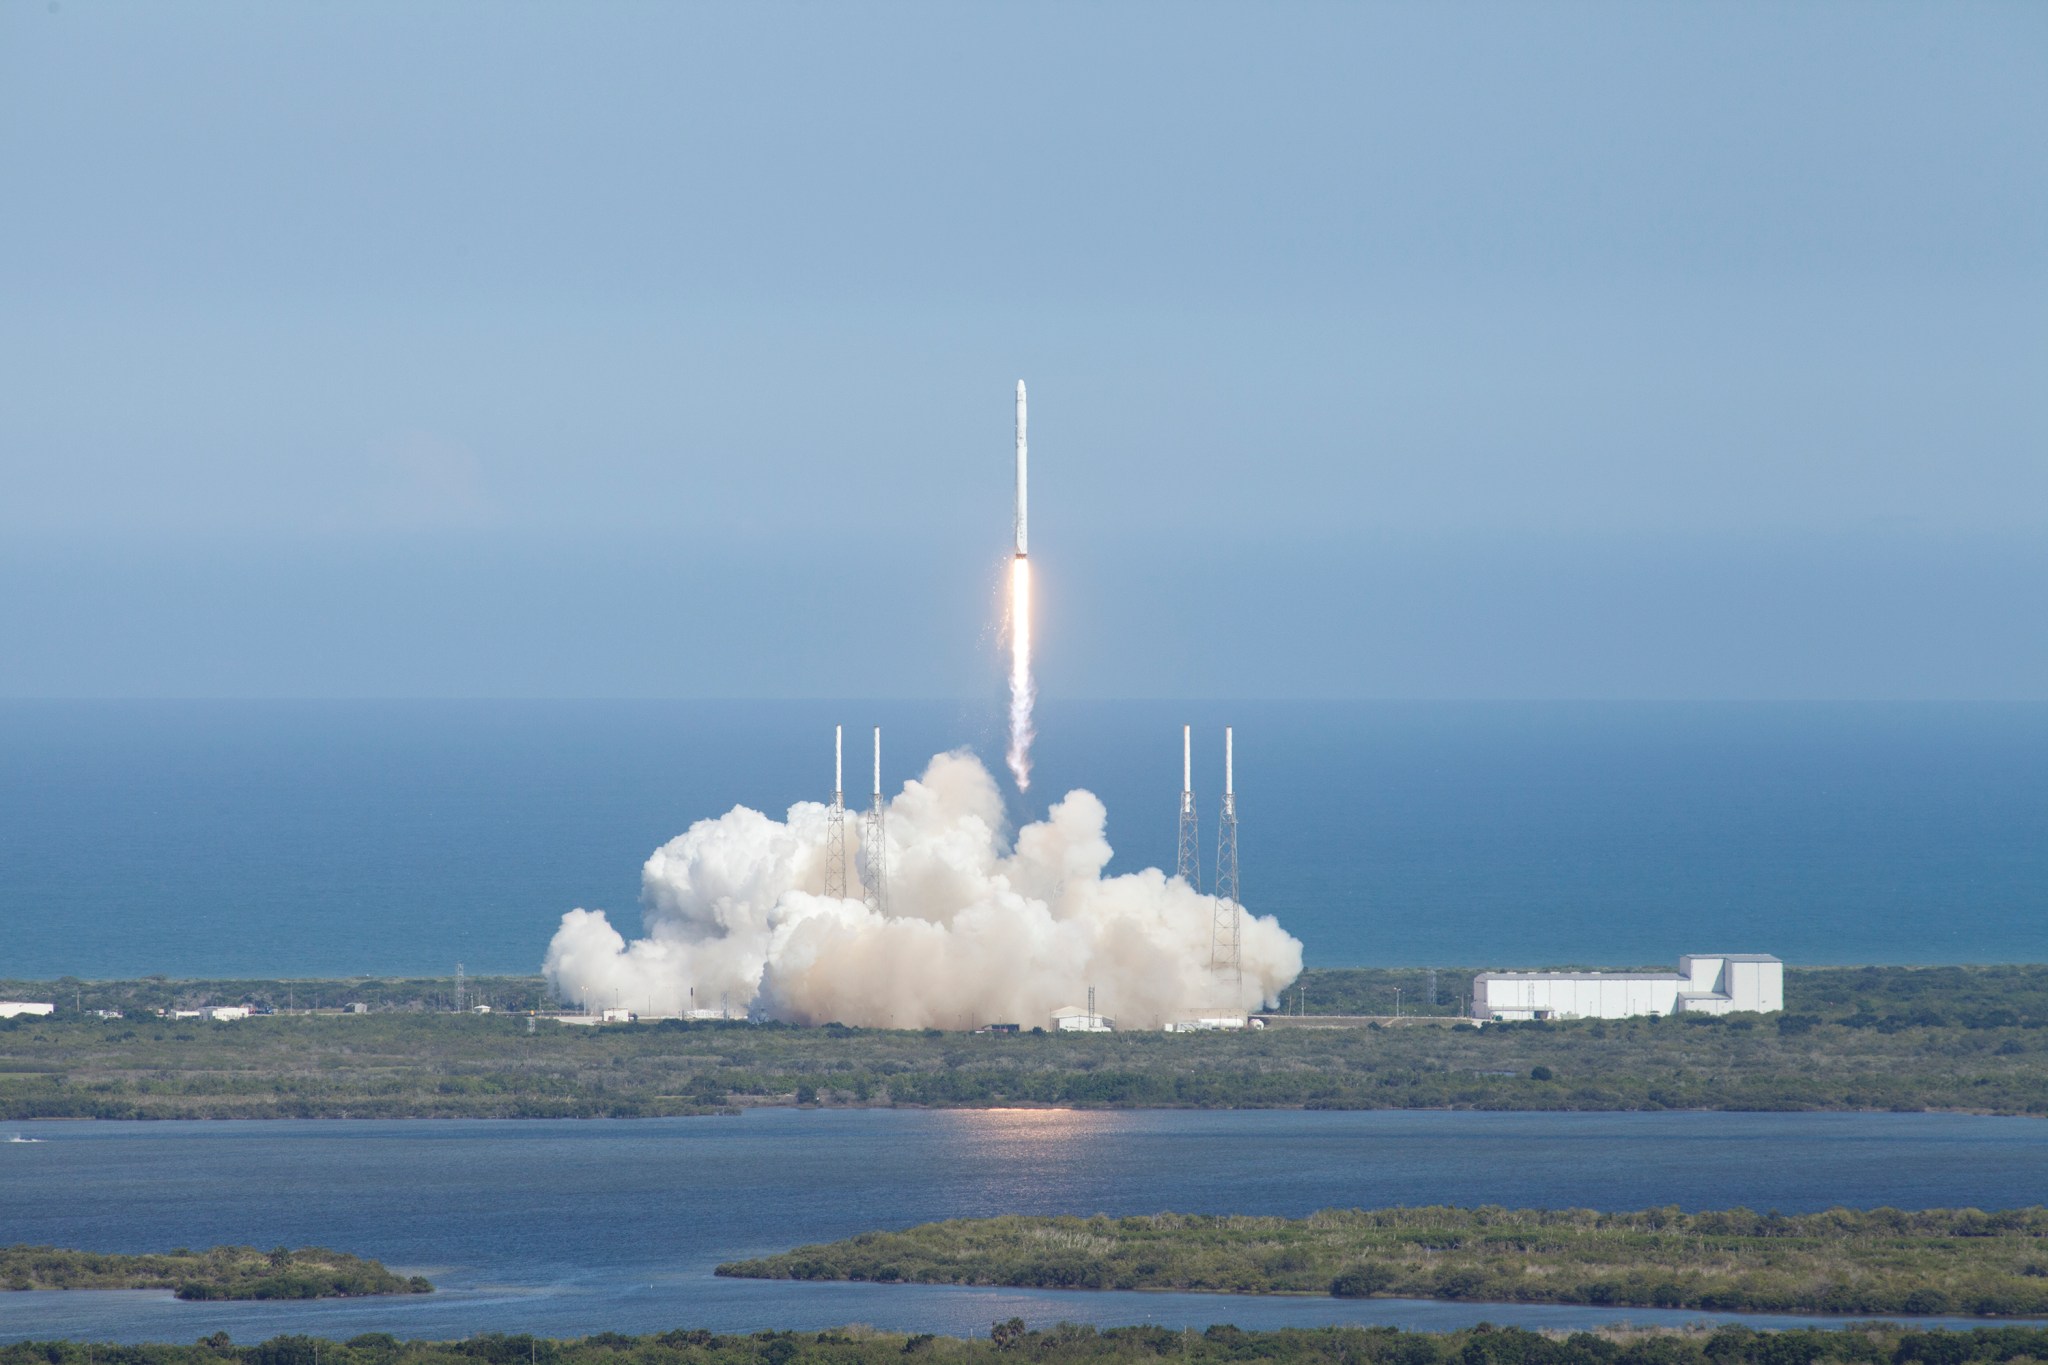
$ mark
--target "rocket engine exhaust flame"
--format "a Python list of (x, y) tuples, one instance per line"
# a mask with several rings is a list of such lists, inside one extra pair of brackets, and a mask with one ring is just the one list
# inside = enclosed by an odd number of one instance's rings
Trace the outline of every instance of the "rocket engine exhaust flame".
[(1032, 600), (1030, 563), (1028, 557), (1028, 459), (1026, 386), (1021, 379), (1016, 385), (1014, 546), (1009, 607), (1009, 633), (1011, 644), (1009, 734), (1006, 761), (1020, 794), (1029, 788), (1031, 763), (1030, 750), (1035, 734), (1033, 720), (1035, 686), (1032, 674)]
[(1011, 561), (1011, 576), (1009, 633), (1011, 646), (1009, 737), (1006, 760), (1019, 792), (1029, 790), (1031, 759), (1030, 751), (1035, 735), (1033, 715), (1035, 688), (1032, 672), (1032, 601), (1030, 560), (1021, 554)]

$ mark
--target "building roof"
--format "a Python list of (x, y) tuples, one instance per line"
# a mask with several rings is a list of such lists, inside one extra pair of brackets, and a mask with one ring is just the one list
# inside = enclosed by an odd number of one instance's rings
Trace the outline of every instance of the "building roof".
[(1577, 980), (1600, 981), (1685, 981), (1691, 978), (1676, 972), (1637, 972), (1559, 971), (1555, 972), (1535, 971), (1511, 971), (1507, 972), (1483, 972), (1476, 975), (1475, 980), (1499, 979), (1504, 980)]

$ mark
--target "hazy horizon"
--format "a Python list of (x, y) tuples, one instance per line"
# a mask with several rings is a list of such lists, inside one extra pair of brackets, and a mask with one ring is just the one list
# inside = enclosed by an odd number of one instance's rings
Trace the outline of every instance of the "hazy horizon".
[(1078, 8), (273, 5), (211, 0), (173, 7), (0, 3), (0, 364), (0, 696), (977, 696), (996, 682), (997, 573), (1008, 541), (1011, 386), (1031, 383), (1040, 683), (1049, 697), (2048, 698), (2048, 459), (2048, 10), (2036, 5), (1119, 5)]

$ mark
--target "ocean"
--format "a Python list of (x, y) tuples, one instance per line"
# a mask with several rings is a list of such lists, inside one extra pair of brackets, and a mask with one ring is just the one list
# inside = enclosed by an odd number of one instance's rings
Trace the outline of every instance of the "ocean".
[[(1041, 707), (1037, 781), (1015, 812), (1029, 818), (1070, 787), (1091, 788), (1107, 802), (1117, 871), (1173, 860), (1181, 724), (1196, 725), (1196, 791), (1210, 848), (1221, 787), (1222, 725), (1236, 726), (1244, 902), (1302, 938), (1310, 965), (1666, 965), (1686, 951), (1765, 951), (1795, 963), (2048, 962), (2048, 704), (1061, 703)], [(563, 911), (598, 906), (634, 926), (642, 860), (692, 821), (744, 804), (771, 812), (830, 794), (832, 724), (848, 725), (850, 754), (864, 754), (865, 726), (881, 723), (891, 789), (938, 751), (964, 746), (1000, 763), (1001, 707), (974, 703), (411, 701), (191, 702), (4, 701), (0, 711), (0, 977), (293, 976), (534, 972)]]

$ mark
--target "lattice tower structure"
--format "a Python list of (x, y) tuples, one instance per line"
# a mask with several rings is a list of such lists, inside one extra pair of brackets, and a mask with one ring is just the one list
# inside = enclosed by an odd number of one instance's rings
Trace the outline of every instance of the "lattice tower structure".
[(1232, 729), (1226, 726), (1225, 789), (1219, 823), (1215, 877), (1212, 887), (1214, 902), (1211, 967), (1212, 974), (1230, 979), (1234, 986), (1242, 981), (1241, 911), (1238, 860), (1238, 822), (1234, 792), (1234, 759)]
[(1195, 799), (1191, 783), (1191, 727), (1184, 725), (1183, 742), (1183, 788), (1180, 799), (1178, 841), (1177, 875), (1193, 890), (1199, 893), (1201, 885), (1198, 824)]
[(458, 962), (456, 966), (454, 997), (454, 1010), (459, 1013), (464, 1011), (465, 1003), (465, 972), (463, 963)]
[(864, 899), (868, 907), (878, 914), (886, 911), (886, 823), (881, 781), (881, 744), (879, 727), (875, 727), (872, 802), (863, 822), (861, 868)]
[(845, 899), (848, 895), (846, 840), (845, 834), (846, 812), (843, 796), (843, 726), (835, 726), (835, 779), (832, 801), (827, 813), (824, 893), (827, 897)]

